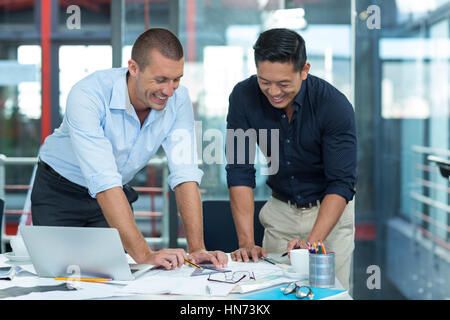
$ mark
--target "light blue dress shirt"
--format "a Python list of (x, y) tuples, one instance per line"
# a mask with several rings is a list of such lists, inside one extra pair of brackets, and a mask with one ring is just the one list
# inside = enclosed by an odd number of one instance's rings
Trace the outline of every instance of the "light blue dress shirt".
[(165, 108), (160, 111), (152, 110), (141, 127), (140, 122), (130, 102), (126, 80), (127, 68), (115, 68), (95, 72), (75, 84), (68, 95), (65, 115), (61, 126), (51, 135), (47, 137), (39, 152), (39, 157), (61, 175), (71, 181), (87, 188), (92, 198), (102, 191), (128, 183), (148, 162), (162, 144), (168, 160), (169, 172), (168, 182), (172, 190), (180, 183), (194, 181), (200, 184), (203, 173), (197, 166), (193, 110), (187, 89), (181, 85), (168, 100)]

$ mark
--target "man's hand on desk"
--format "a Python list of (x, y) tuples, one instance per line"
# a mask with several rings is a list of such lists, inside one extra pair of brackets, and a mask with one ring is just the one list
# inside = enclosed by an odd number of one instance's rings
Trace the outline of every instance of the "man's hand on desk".
[(164, 249), (159, 251), (154, 251), (150, 253), (144, 263), (153, 264), (158, 267), (162, 267), (168, 270), (172, 270), (176, 268), (182, 267), (185, 263), (185, 259), (186, 259), (196, 264), (208, 262), (212, 263), (215, 267), (219, 269), (225, 267), (228, 261), (227, 255), (221, 251), (212, 251), (200, 250), (187, 255), (184, 249)]
[(181, 266), (185, 263), (184, 260), (188, 257), (184, 249), (164, 249), (159, 251), (154, 251), (150, 253), (145, 263), (152, 264), (157, 266), (161, 266), (168, 270), (171, 270)]
[(267, 257), (267, 251), (263, 248), (259, 246), (253, 245), (249, 245), (251, 246), (242, 247), (235, 251), (231, 253), (231, 257), (233, 261), (243, 262), (250, 262), (250, 258), (255, 262), (257, 262), (259, 257)]
[(228, 262), (228, 258), (226, 254), (224, 252), (220, 251), (213, 251), (199, 250), (191, 253), (189, 255), (188, 259), (192, 262), (196, 264), (198, 264), (208, 262), (213, 263), (216, 268), (220, 269), (226, 267)]

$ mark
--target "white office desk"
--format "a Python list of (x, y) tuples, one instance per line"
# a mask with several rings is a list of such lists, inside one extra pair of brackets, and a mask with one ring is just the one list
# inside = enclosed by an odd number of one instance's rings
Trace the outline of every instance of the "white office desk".
[[(180, 295), (158, 294), (142, 294), (119, 296), (94, 296), (93, 299), (122, 300), (200, 300), (236, 300), (244, 298), (248, 295), (251, 295), (259, 291), (253, 291), (245, 294), (231, 293), (225, 297), (214, 297), (195, 295)], [(17, 275), (17, 279), (21, 280), (26, 279), (32, 283), (27, 282), (26, 286), (41, 285), (53, 285), (60, 284), (63, 282), (56, 282), (54, 279), (40, 278), (30, 273), (22, 271)], [(31, 268), (31, 261), (23, 262), (13, 262), (8, 260), (6, 256), (3, 253), (0, 257), (0, 266), (8, 266), (15, 265), (23, 267), (26, 270)], [(329, 298), (331, 300), (352, 300), (352, 297), (346, 292)], [(61, 292), (59, 298), (57, 294), (51, 299), (72, 299), (70, 293), (71, 292)], [(113, 288), (112, 286), (117, 287), (113, 284), (108, 284), (97, 283), (93, 284), (88, 284), (92, 287), (95, 286), (99, 288)], [(279, 254), (275, 255), (270, 254), (269, 257), (275, 258), (278, 261), (288, 264), (290, 262), (286, 256), (283, 260), (279, 258)], [(344, 289), (336, 278), (336, 286), (332, 289)], [(0, 281), (0, 290), (9, 284)], [(80, 299), (78, 295), (74, 292), (72, 293), (73, 299)], [(9, 285), (16, 285), (14, 279)], [(308, 285), (308, 281), (303, 281), (304, 285)], [(262, 291), (270, 289), (270, 288), (259, 290)], [(87, 283), (83, 283), (84, 286)], [(20, 282), (18, 285), (21, 286)]]

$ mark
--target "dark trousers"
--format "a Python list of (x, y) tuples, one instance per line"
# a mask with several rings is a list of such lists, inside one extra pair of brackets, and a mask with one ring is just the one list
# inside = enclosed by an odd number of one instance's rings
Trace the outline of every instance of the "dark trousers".
[[(87, 188), (74, 183), (61, 176), (49, 166), (39, 160), (31, 195), (31, 203), (32, 219), (33, 225), (52, 226), (93, 227), (109, 227), (109, 226), (96, 199), (90, 196)], [(137, 201), (137, 192), (126, 184), (123, 189), (131, 207), (132, 202)]]

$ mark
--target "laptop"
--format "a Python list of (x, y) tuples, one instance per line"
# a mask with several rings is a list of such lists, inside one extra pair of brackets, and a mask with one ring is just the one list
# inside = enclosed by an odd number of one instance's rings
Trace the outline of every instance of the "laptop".
[(155, 265), (141, 264), (129, 264), (117, 229), (111, 228), (72, 227), (38, 226), (23, 226), (18, 227), (36, 272), (41, 277), (75, 277), (78, 273), (81, 277), (102, 278), (110, 278), (114, 280), (133, 280), (152, 268)]

